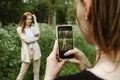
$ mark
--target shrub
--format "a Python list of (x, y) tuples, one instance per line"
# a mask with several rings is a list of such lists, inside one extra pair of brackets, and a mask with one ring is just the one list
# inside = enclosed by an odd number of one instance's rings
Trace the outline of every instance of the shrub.
[(8, 26), (10, 27), (6, 29), (0, 28), (0, 37), (1, 35), (0, 40), (0, 58), (1, 56), (0, 60), (0, 64), (1, 62), (0, 67), (0, 76), (1, 80), (9, 80), (7, 79), (12, 80), (14, 80), (15, 76), (17, 73), (14, 73), (19, 70), (19, 67), (18, 66), (20, 62), (19, 59), (19, 54), (18, 54), (20, 51), (20, 43), (17, 37), (16, 32), (16, 28), (11, 26), (11, 25)]

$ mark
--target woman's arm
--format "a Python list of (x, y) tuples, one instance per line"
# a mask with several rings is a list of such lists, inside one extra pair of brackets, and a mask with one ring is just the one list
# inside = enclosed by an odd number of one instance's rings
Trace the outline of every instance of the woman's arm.
[(35, 32), (35, 36), (40, 36), (40, 32), (39, 27), (36, 16), (33, 14), (34, 25), (35, 29), (34, 28)]
[(29, 39), (20, 31), (20, 27), (18, 27), (17, 30), (18, 35), (22, 41), (23, 41), (28, 44), (31, 43), (33, 43), (39, 39), (39, 36), (35, 36), (35, 37)]
[(58, 57), (57, 59), (58, 55), (57, 57), (58, 49), (58, 44), (56, 40), (54, 46), (54, 47), (52, 51), (48, 57), (47, 56), (47, 60), (46, 67), (45, 76), (44, 80), (54, 80), (58, 74), (61, 70), (64, 64), (65, 64), (65, 60), (58, 61)]

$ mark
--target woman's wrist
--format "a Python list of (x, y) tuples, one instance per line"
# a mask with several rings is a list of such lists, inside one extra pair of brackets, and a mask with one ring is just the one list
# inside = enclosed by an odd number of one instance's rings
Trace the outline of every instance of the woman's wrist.
[(82, 63), (77, 65), (80, 71), (84, 70), (85, 68)]
[(51, 70), (47, 68), (45, 73), (45, 77), (44, 80), (54, 80), (56, 78), (56, 74), (55, 76), (54, 71), (51, 71)]
[(37, 23), (37, 20), (34, 20), (34, 23)]
[(56, 78), (50, 75), (47, 75), (46, 73), (44, 80), (54, 80)]

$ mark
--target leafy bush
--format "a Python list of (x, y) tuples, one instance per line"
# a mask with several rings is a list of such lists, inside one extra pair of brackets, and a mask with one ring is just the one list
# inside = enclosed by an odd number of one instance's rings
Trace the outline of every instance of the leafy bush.
[(0, 28), (0, 37), (1, 35), (0, 40), (0, 58), (1, 56), (0, 60), (0, 64), (1, 62), (0, 67), (0, 76), (1, 80), (9, 80), (7, 79), (12, 80), (14, 80), (14, 78), (17, 73), (14, 73), (19, 70), (19, 67), (18, 66), (20, 62), (19, 55), (18, 53), (20, 52), (20, 43), (17, 37), (16, 32), (16, 28), (11, 26), (11, 25), (8, 26), (10, 27), (6, 29)]
[[(4, 28), (0, 28), (0, 59), (0, 80), (15, 80), (19, 72), (20, 68), (21, 61), (20, 58), (21, 42), (19, 38), (16, 33), (16, 29), (18, 25), (9, 25), (9, 26), (3, 29)], [(42, 53), (40, 69), (40, 79), (43, 80), (45, 71), (46, 61), (47, 56), (49, 55), (53, 47), (55, 39), (56, 39), (55, 32), (56, 31), (52, 29), (52, 27), (42, 23), (39, 27), (40, 27), (40, 33), (41, 31), (40, 39), (38, 41)], [(77, 26), (75, 26), (73, 27), (74, 31), (74, 43), (75, 47), (83, 51), (91, 62), (95, 61), (93, 55), (94, 49), (95, 48), (87, 44), (83, 38), (81, 36), (78, 30)], [(70, 63), (68, 63), (62, 68), (64, 69), (60, 72), (59, 76), (71, 74), (78, 72), (80, 72), (79, 71), (76, 66)], [(25, 79), (23, 80), (33, 80), (33, 64), (31, 63), (29, 68), (25, 76)]]

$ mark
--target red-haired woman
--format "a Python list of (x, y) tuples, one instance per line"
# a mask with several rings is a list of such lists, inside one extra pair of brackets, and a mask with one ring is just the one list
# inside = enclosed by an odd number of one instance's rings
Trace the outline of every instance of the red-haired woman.
[[(20, 25), (17, 29), (17, 32), (21, 40), (22, 45), (21, 52), (21, 60), (22, 62), (20, 72), (17, 78), (17, 80), (23, 80), (25, 74), (28, 68), (31, 61), (33, 61), (33, 66), (34, 76), (34, 80), (39, 80), (39, 76), (40, 62), (41, 53), (40, 48), (37, 42), (38, 38), (39, 40), (40, 34), (40, 33), (38, 25), (36, 18), (36, 16), (29, 12), (25, 12), (23, 15)], [(34, 23), (33, 25), (31, 24)]]

